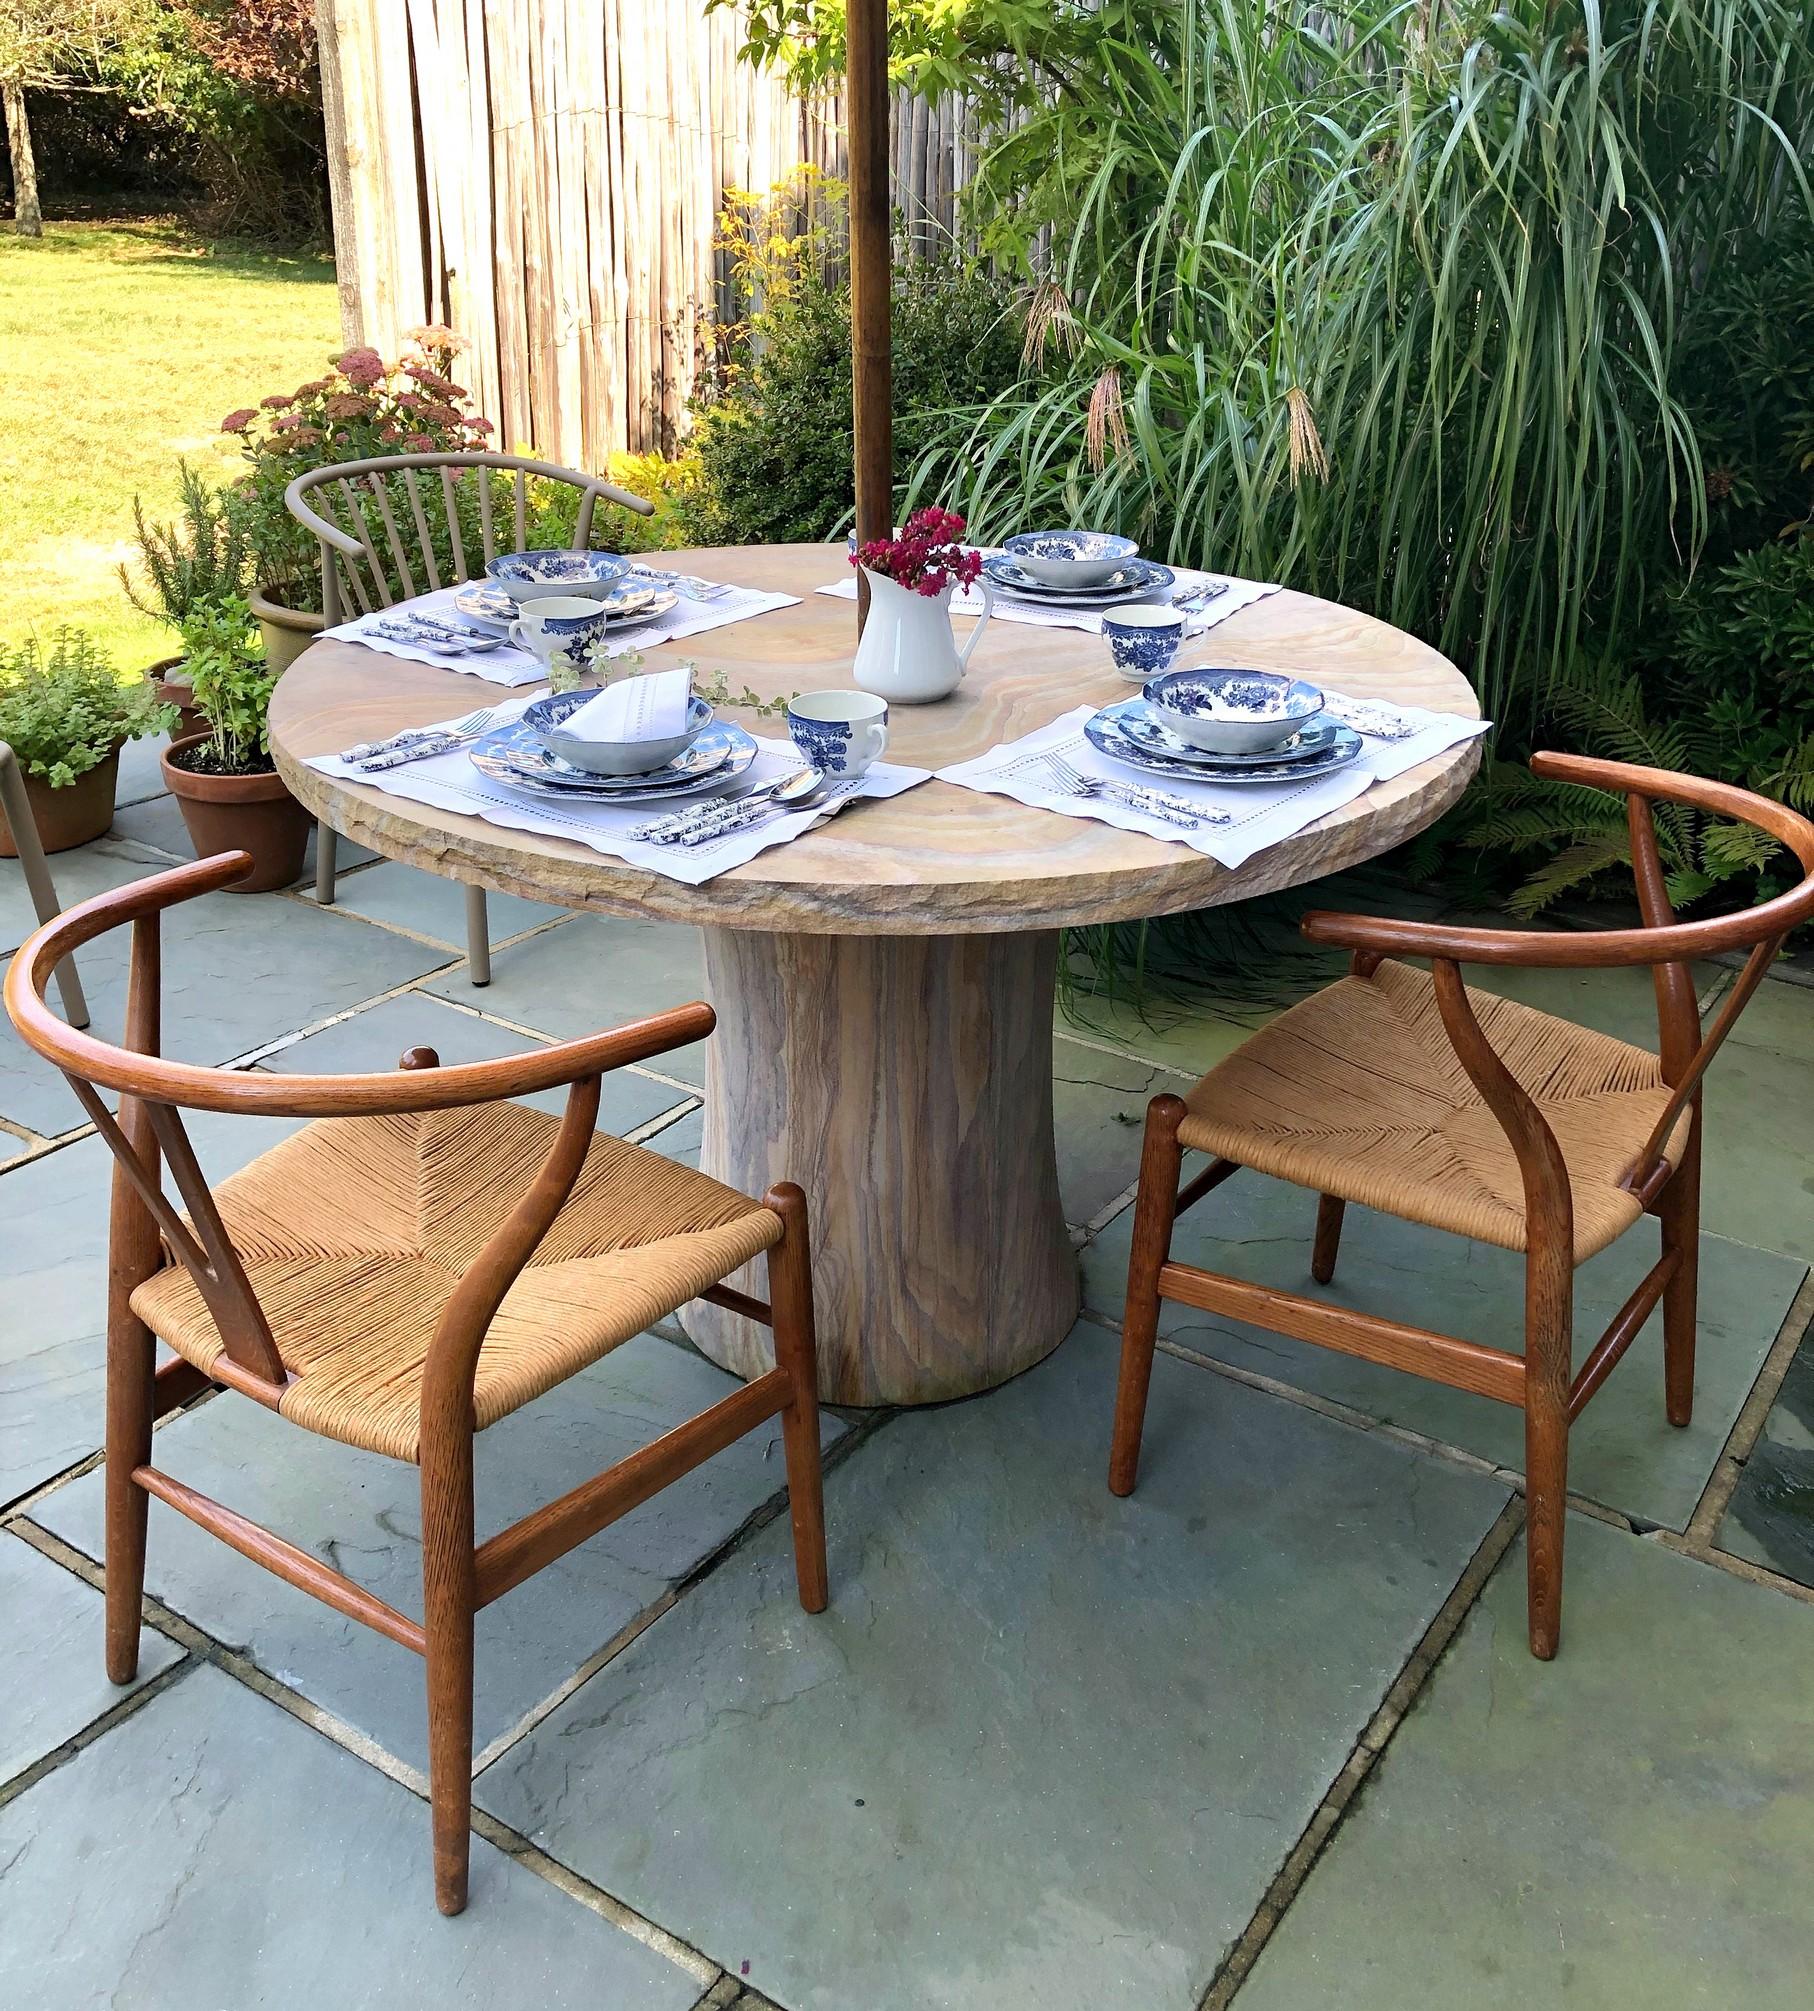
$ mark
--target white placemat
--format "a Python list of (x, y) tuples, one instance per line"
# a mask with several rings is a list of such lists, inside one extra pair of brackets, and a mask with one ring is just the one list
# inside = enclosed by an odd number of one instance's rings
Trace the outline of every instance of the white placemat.
[[(1150, 774), (1097, 753), (1082, 730), (1095, 709), (1086, 704), (1021, 739), (997, 745), (979, 758), (939, 770), (938, 779), (1013, 798), (1027, 804), (1183, 843), (1231, 869), (1359, 797), (1377, 781), (1390, 779), (1487, 730), (1490, 722), (1408, 708), (1393, 709), (1414, 731), (1392, 741), (1363, 734), (1364, 752), (1351, 765), (1322, 777), (1275, 785), (1225, 785)], [(1054, 754), (1084, 777), (1162, 791), (1211, 812), (1226, 812), (1230, 821), (1188, 830), (1121, 803), (1066, 795), (1043, 761)]]
[[(1215, 583), (1225, 589), (1201, 609), (1187, 612), (1186, 639), (1200, 635), (1238, 611), (1281, 590), (1277, 584), (1248, 581), (1185, 568), (1175, 568), (1174, 586), (1141, 597), (1140, 604), (1163, 605)], [(1047, 628), (1071, 629), (1100, 635), (1103, 611), (1074, 609), (1019, 602), (1002, 593), (995, 594), (992, 619)], [(972, 588), (958, 588), (949, 605), (954, 616), (978, 616), (983, 612), (983, 597)], [(822, 595), (855, 600), (858, 589), (854, 571), (850, 577), (815, 590)]]
[[(461, 655), (443, 655), (378, 633), (378, 625), (419, 613), (457, 624), (468, 624), (453, 605), (456, 588), (447, 588), (347, 622), (326, 632), (333, 638), (355, 642), (377, 651), (469, 674), (494, 684), (515, 688), (542, 682), (548, 671), (534, 656), (507, 642), (495, 650)], [(705, 602), (682, 598), (668, 613), (624, 631), (604, 652), (610, 658), (699, 634), (798, 603), (798, 596), (740, 588)]]
[[(364, 783), (390, 794), (452, 812), (474, 815), (506, 828), (569, 838), (628, 863), (690, 885), (699, 885), (777, 845), (801, 836), (849, 797), (885, 798), (899, 794), (931, 778), (928, 770), (878, 762), (858, 782), (839, 789), (831, 802), (770, 820), (685, 849), (632, 840), (626, 833), (667, 810), (708, 801), (707, 795), (624, 808), (587, 803), (568, 806), (514, 792), (480, 774), (469, 759), (470, 747), (394, 769), (367, 775), (332, 755), (313, 757), (306, 764), (325, 774)], [(758, 737), (756, 760), (726, 793), (737, 793), (802, 765), (792, 743)], [(500, 705), (493, 731), (514, 721), (530, 700), (525, 698)]]

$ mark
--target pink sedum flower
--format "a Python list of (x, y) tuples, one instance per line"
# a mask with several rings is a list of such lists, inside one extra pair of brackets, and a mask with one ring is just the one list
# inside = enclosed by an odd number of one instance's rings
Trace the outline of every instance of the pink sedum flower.
[(257, 417), (255, 408), (239, 408), (228, 415), (222, 422), (221, 431), (228, 434), (244, 435)]
[(359, 345), (348, 349), (335, 361), (339, 370), (356, 389), (368, 389), (379, 383), (386, 374), (384, 362), (378, 352), (369, 346)]

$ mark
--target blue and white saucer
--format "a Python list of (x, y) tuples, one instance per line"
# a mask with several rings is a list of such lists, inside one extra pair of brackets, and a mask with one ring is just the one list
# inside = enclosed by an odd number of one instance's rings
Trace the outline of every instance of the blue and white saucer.
[[(622, 628), (657, 618), (679, 604), (677, 594), (644, 584), (628, 582), (597, 599), (607, 630)], [(453, 598), (456, 610), (471, 621), (491, 629), (504, 630), (523, 613), (523, 608), (500, 588), (473, 582), (460, 589)]]
[(1128, 561), (1106, 582), (1092, 587), (1062, 587), (1041, 581), (1007, 556), (990, 556), (983, 559), (982, 574), (992, 588), (1015, 599), (1047, 605), (1099, 609), (1139, 599), (1170, 588), (1175, 583), (1176, 573), (1160, 563), (1137, 558)]
[(1136, 697), (1114, 703), (1095, 714), (1085, 725), (1086, 738), (1100, 753), (1146, 773), (1233, 783), (1277, 783), (1314, 778), (1346, 767), (1364, 751), (1360, 735), (1323, 714), (1286, 743), (1253, 755), (1211, 754), (1192, 748), (1157, 719), (1143, 699)]
[(719, 785), (741, 774), (757, 757), (756, 741), (739, 726), (719, 721), (706, 728), (686, 749), (659, 768), (644, 774), (613, 778), (593, 774), (561, 759), (540, 742), (529, 727), (520, 722), (482, 739), (468, 754), (473, 764), (486, 778), (541, 796), (569, 801), (632, 803), (681, 795)]

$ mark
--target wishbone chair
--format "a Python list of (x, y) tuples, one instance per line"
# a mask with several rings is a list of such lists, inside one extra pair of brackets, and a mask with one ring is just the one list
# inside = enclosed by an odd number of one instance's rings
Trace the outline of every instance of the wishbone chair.
[[(1559, 1642), (1569, 1429), (1660, 1302), (1664, 1320), (1666, 1417), (1677, 1427), (1690, 1423), (1694, 1380), (1703, 1076), (1791, 930), (1814, 917), (1814, 825), (1779, 802), (1711, 779), (1546, 752), (1531, 759), (1536, 775), (1625, 796), (1641, 927), (1562, 934), (1466, 927), (1321, 912), (1303, 917), (1306, 937), (1352, 951), (1351, 974), (1283, 1013), (1202, 1078), (1185, 1098), (1164, 1093), (1149, 1103), (1135, 1211), (1110, 1468), (1113, 1493), (1133, 1491), (1161, 1304), (1168, 1299), (1522, 1407), (1525, 1418), (1529, 1642), (1534, 1656), (1552, 1658)], [(1171, 1259), (1174, 1218), (1244, 1166), (1319, 1192), (1310, 1275), (1330, 1282), (1348, 1201), (1522, 1252), (1525, 1258), (1525, 1343), (1523, 1357), (1296, 1293), (1259, 1286)], [(1682, 924), (1669, 904), (1651, 804), (1655, 800), (1739, 820), (1774, 836), (1805, 869), (1796, 888), (1743, 913)], [(1462, 964), (1539, 968), (1652, 967), (1659, 1022), (1658, 1054), (1463, 985)], [(1649, 1213), (1660, 1221), (1661, 1255), (1580, 1365), (1573, 1368), (1573, 1272)], [(1750, 954), (1708, 1029), (1701, 1026), (1691, 964), (1742, 948)], [(1210, 1164), (1178, 1189), (1184, 1150), (1210, 1154)], [(1429, 976), (1393, 959), (1403, 954), (1431, 961)]]
[[(520, 1056), (442, 1067), (431, 1048), (410, 1049), (395, 1073), (331, 1076), (268, 1074), (178, 1063), (159, 1056), (160, 919), (163, 909), (230, 884), (250, 863), (237, 851), (171, 870), (87, 901), (39, 929), (18, 952), (5, 978), (6, 1007), (25, 1041), (62, 1071), (114, 1157), (107, 1319), (105, 1630), (109, 1678), (128, 1683), (137, 1671), (149, 1496), (154, 1495), (280, 1577), (426, 1659), (436, 1896), (445, 1914), (465, 1906), (469, 1863), (474, 1613), (753, 1429), (781, 1417), (800, 1604), (814, 1613), (827, 1603), (807, 1209), (798, 1185), (779, 1183), (758, 1203), (681, 1164), (595, 1131), (602, 1073), (704, 1038), (715, 1016), (700, 1003)], [(310, 1431), (420, 1466), (425, 1617), (420, 1624), (313, 1556), (152, 1464), (154, 1420), (217, 1384), (241, 1393)], [(681, 1425), (479, 1545), (474, 1536), (473, 1436), (697, 1297), (770, 1326), (776, 1365)], [(71, 1029), (44, 1002), (52, 971), (70, 952), (122, 923), (133, 928), (124, 1046)], [(200, 1169), (181, 1118), (182, 1109), (319, 1118), (213, 1188)], [(770, 1304), (723, 1284), (738, 1267), (766, 1251)], [(569, 1091), (560, 1121), (509, 1100), (561, 1086)], [(164, 1192), (160, 1163), (168, 1168), (185, 1213)], [(154, 1335), (178, 1357), (157, 1369)], [(181, 1434), (159, 1442), (180, 1460)], [(99, 1091), (122, 1096), (116, 1119)]]
[[(581, 495), (571, 547), (586, 550), (600, 500), (647, 516), (655, 506), (603, 478), (522, 456), (474, 450), (398, 454), (319, 466), (294, 479), (285, 489), (285, 508), (317, 538), (321, 557), (324, 626), (328, 627), (472, 577), (459, 507), (461, 478), (475, 471), (481, 553), (475, 572), (500, 553), (525, 550), (528, 538), (528, 481), (532, 478), (577, 489)], [(465, 888), (469, 978), (476, 987), (490, 982), (490, 937), (484, 888)], [(337, 874), (337, 832), (317, 819), (316, 898), (322, 906), (334, 903)], [(500, 525), (490, 477), (497, 472), (513, 476), (507, 533)], [(444, 581), (430, 526), (438, 505), (449, 541), (450, 577)]]

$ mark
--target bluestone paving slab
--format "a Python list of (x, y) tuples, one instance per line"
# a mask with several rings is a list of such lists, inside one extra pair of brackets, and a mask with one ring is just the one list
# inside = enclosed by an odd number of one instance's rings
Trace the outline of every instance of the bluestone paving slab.
[[(577, 916), (514, 947), (509, 957), (495, 961), (492, 984), (477, 997), (484, 1010), (554, 1038), (575, 1038), (705, 997), (702, 954), (697, 930), (675, 924), (619, 918)], [(704, 1082), (705, 1046), (699, 1042), (652, 1059), (651, 1068), (696, 1086)], [(431, 979), (425, 988), (450, 998), (471, 1002), (475, 996), (462, 966)]]
[[(410, 991), (365, 1009), (272, 1055), (263, 1066), (277, 1072), (336, 1073), (393, 1070), (404, 1052), (415, 1046), (432, 1046), (447, 1066), (533, 1051), (540, 1043), (455, 1008), (427, 992)], [(602, 1077), (599, 1128), (621, 1135), (686, 1102), (689, 1093), (630, 1069), (618, 1069)], [(558, 1088), (524, 1100), (557, 1116), (564, 1109), (567, 1091)]]
[[(1800, 1260), (1703, 1235), (1694, 1422), (1684, 1430), (1671, 1427), (1664, 1416), (1661, 1315), (1655, 1314), (1570, 1432), (1570, 1488), (1629, 1515), (1679, 1530), (1687, 1521), (1808, 1268)], [(1315, 1285), (1308, 1270), (1316, 1197), (1285, 1183), (1244, 1172), (1220, 1187), (1178, 1222), (1172, 1248), (1176, 1259), (1522, 1354), (1523, 1259), (1513, 1253), (1350, 1205), (1335, 1278), (1327, 1288)], [(1523, 1471), (1523, 1412), (1497, 1402), (1167, 1301), (1161, 1308), (1161, 1333), (1197, 1351), (1353, 1407)], [(1575, 1274), (1577, 1367), (1658, 1254), (1656, 1225), (1645, 1221)], [(1132, 1214), (1124, 1210), (1082, 1256), (1086, 1304), (1119, 1317), (1124, 1299)]]
[(1054, 1041), (1054, 1121), (1061, 1195), (1067, 1222), (1084, 1226), (1132, 1184), (1137, 1177), (1147, 1101), (1164, 1090), (1184, 1095), (1192, 1079), (1062, 1037)]
[(1767, 1567), (1814, 1589), (1814, 1340), (1802, 1341), (1743, 1469), (1716, 1538), (1718, 1549)]
[(105, 849), (133, 848), (149, 858), (155, 853), (158, 863), (140, 868), (143, 872), (158, 870), (172, 862), (190, 860), (196, 855), (176, 799), (164, 793), (117, 809), (110, 833), (101, 843)]
[[(141, 847), (93, 844), (48, 856), (47, 863), (61, 905), (66, 908), (169, 867), (170, 861)], [(4, 859), (0, 861), (0, 956), (9, 956), (39, 924), (17, 859)], [(86, 958), (78, 962), (86, 977)]]
[(167, 735), (160, 734), (125, 743), (121, 749), (115, 802), (121, 805), (132, 804), (163, 793), (165, 785), (161, 767), (161, 755), (170, 743)]
[(1115, 1358), (1113, 1338), (1084, 1323), (1048, 1361), (989, 1396), (891, 1419), (828, 1477), (831, 1607), (818, 1617), (799, 1611), (785, 1527), (766, 1528), (478, 1779), (482, 1804), (795, 2011), (987, 2006), (992, 2011), (1192, 2007), (1401, 1665), (1507, 1498), (1503, 1487), (1166, 1358), (1155, 1368), (1163, 1425), (1148, 1479), (1130, 1501), (1109, 1495), (1104, 1477)]
[[(622, 1627), (700, 1563), (785, 1485), (779, 1421), (771, 1421), (478, 1615), (475, 1748), (484, 1748), (550, 1695)], [(301, 1546), (413, 1616), (421, 1616), (418, 1471), (313, 1435), (229, 1393), (172, 1423), (159, 1436), (157, 1461), (176, 1476)], [(425, 1707), (420, 1659), (268, 1574), (177, 1514), (152, 1504), (147, 1585), (158, 1598), (218, 1638), (244, 1647), (261, 1666), (414, 1766), (426, 1767)], [(478, 1436), (477, 1511), (480, 1540), (603, 1469), (737, 1388), (736, 1381), (688, 1350), (646, 1334)], [(104, 1477), (97, 1471), (43, 1499), (36, 1518), (90, 1556), (100, 1556)], [(844, 1429), (827, 1413), (821, 1427), (827, 1444)]]
[[(171, 908), (163, 917), (163, 1042), (165, 1054), (181, 1060), (220, 1062), (400, 985), (447, 961), (442, 951), (357, 921), (318, 912), (308, 904), (275, 896), (218, 893)], [(8, 1021), (0, 1021), (0, 1114), (40, 1132), (59, 1133), (83, 1121), (81, 1111), (62, 1076), (24, 1046)], [(130, 932), (118, 929), (84, 948), (79, 965), (98, 1036), (120, 1038)]]
[[(429, 874), (400, 862), (388, 860), (360, 872), (347, 874), (337, 882), (335, 905), (344, 911), (405, 928), (439, 941), (463, 954), (466, 942), (465, 888), (461, 883)], [(498, 943), (562, 916), (567, 910), (492, 890), (486, 898), (491, 942)]]
[(1579, 1515), (1569, 1520), (1562, 1648), (1552, 1664), (1526, 1652), (1522, 1545), (1510, 1552), (1237, 1997), (1243, 2011), (1391, 2011), (1439, 2002), (1485, 2011), (1566, 2005), (1617, 2011), (1728, 2011), (1737, 2005), (1805, 2003), (1814, 1966), (1814, 1749), (1807, 1736), (1814, 1611), (1798, 1602)]
[[(99, 1139), (90, 1137), (0, 1174), (0, 1478), (0, 1505), (16, 1498), (87, 1455), (102, 1444), (107, 1225), (113, 1160)], [(191, 1112), (186, 1123), (205, 1171), (218, 1179), (298, 1128), (290, 1121)]]
[[(103, 1601), (98, 1593), (10, 1532), (0, 1532), (0, 1785), (12, 1780), (115, 1706), (130, 1690), (109, 1682), (103, 1665)], [(180, 1659), (182, 1651), (166, 1637), (147, 1627), (142, 1635), (137, 1683), (142, 1683)]]
[(1814, 1259), (1814, 988), (1767, 981), (1753, 998), (1708, 1073), (1705, 1097), (1707, 1135), (1703, 1187), (1705, 1225), (1740, 1240)]
[(691, 1976), (481, 1839), (473, 1839), (470, 1907), (454, 1920), (438, 1915), (431, 1893), (428, 1810), (420, 1799), (219, 1671), (201, 1666), (0, 1811), (0, 1865), (6, 1866), (7, 1932), (0, 1936), (0, 2001), (33, 2011), (171, 2011), (314, 2011), (320, 2007), (532, 2005), (540, 2011), (688, 2011), (701, 1987)]

